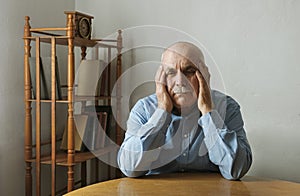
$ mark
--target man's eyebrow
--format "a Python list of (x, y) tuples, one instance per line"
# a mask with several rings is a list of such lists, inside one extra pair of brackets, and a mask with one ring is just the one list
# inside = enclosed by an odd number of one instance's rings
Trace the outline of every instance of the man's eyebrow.
[(185, 69), (183, 70), (193, 69), (197, 70), (198, 69), (195, 65), (191, 64), (190, 64), (182, 69)]
[(166, 67), (166, 70), (164, 71), (176, 70), (174, 67)]

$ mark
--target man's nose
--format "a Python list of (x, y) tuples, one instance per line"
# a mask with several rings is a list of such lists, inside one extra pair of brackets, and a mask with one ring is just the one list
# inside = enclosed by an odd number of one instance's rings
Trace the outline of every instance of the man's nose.
[(179, 86), (186, 86), (186, 76), (180, 71), (178, 71), (176, 75), (176, 85)]

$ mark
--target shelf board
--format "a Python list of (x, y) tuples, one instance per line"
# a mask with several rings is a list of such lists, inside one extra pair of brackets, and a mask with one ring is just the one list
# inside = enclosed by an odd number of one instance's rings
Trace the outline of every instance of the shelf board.
[[(92, 152), (75, 152), (75, 159), (74, 164), (80, 163), (94, 158), (98, 156), (106, 154), (115, 149), (115, 145), (110, 144), (112, 145), (108, 145), (103, 148), (100, 149)], [(60, 151), (56, 153), (56, 165), (65, 166), (69, 166), (67, 159), (68, 154), (64, 151)], [(51, 164), (51, 154), (49, 155), (42, 155), (41, 158), (41, 164)], [(26, 161), (28, 162), (32, 162), (32, 163), (36, 162), (36, 158), (35, 157)]]
[(74, 99), (75, 102), (80, 101), (85, 101), (100, 100), (108, 100), (112, 98), (112, 96), (75, 96)]
[[(74, 102), (88, 101), (99, 100), (109, 100), (113, 97), (111, 96), (75, 96), (73, 99)], [(61, 100), (57, 100), (54, 102), (61, 103), (68, 103), (68, 100), (65, 98)], [(40, 102), (45, 103), (50, 103), (53, 101), (51, 100), (40, 100)], [(37, 102), (37, 100), (35, 99), (29, 99), (29, 101), (33, 102)]]
[[(64, 99), (62, 100), (57, 100), (54, 102), (59, 103), (68, 103), (68, 100)], [(40, 102), (45, 103), (50, 103), (53, 101), (51, 100), (40, 100)], [(33, 102), (37, 102), (37, 100), (35, 99), (29, 99), (29, 101)]]
[[(118, 46), (116, 45), (107, 44), (106, 42), (113, 42), (111, 41), (117, 42), (117, 40), (113, 40), (97, 39), (86, 39), (78, 37), (74, 37), (73, 42), (74, 40), (74, 46), (80, 46), (80, 47), (84, 46), (89, 47), (94, 47), (96, 44), (98, 47), (107, 48), (118, 48)], [(33, 33), (42, 34), (45, 36), (39, 36), (22, 37), (25, 39), (30, 39), (34, 41), (35, 41), (37, 37), (41, 38), (40, 39), (40, 42), (49, 43), (51, 44), (51, 38), (54, 37), (56, 38), (56, 44), (61, 45), (68, 45), (68, 38), (70, 38), (69, 36), (56, 34), (46, 32), (38, 31), (32, 31)]]
[[(85, 39), (77, 37), (75, 37), (74, 40), (74, 46), (80, 46), (93, 47), (98, 43), (92, 40)], [(58, 39), (56, 40), (57, 44), (62, 45), (68, 45), (68, 39)], [(41, 41), (47, 43), (51, 43), (51, 39), (43, 38), (42, 37)]]
[[(49, 36), (38, 36), (24, 37), (24, 39), (30, 39), (34, 41), (38, 37), (40, 37), (40, 42), (49, 43), (51, 43), (51, 38), (54, 37), (56, 38), (56, 44), (61, 45), (68, 45), (68, 38), (70, 37), (63, 35), (58, 35), (54, 34), (52, 35), (46, 34)], [(83, 47), (81, 46), (90, 47), (94, 47), (97, 43), (97, 41), (86, 39), (85, 39), (78, 37), (74, 37), (73, 42), (74, 40), (74, 46), (78, 46)], [(39, 33), (43, 34), (42, 32)], [(36, 33), (38, 32), (33, 32)]]

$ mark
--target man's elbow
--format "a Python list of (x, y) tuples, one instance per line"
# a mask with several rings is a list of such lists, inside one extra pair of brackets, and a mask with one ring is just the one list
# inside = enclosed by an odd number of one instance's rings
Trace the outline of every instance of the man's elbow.
[(135, 178), (143, 176), (147, 173), (143, 171), (135, 171), (121, 170), (124, 175), (131, 178)]
[(231, 172), (229, 173), (231, 174), (225, 175), (227, 174), (223, 175), (224, 177), (225, 178), (229, 180), (238, 180), (244, 176), (245, 176), (247, 172), (248, 172), (250, 168), (252, 163), (252, 159), (250, 158), (244, 165), (243, 167), (232, 168)]

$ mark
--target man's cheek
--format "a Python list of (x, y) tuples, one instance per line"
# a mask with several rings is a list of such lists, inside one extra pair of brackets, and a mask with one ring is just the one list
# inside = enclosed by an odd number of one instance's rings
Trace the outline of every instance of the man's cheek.
[(167, 81), (166, 88), (169, 94), (173, 93), (172, 92), (172, 84), (171, 83)]
[(199, 82), (197, 78), (196, 79), (196, 75), (192, 77), (190, 81), (189, 79), (189, 84), (191, 88), (192, 88), (194, 92), (197, 92), (199, 89)]
[(172, 88), (168, 86), (166, 87), (167, 89), (167, 91), (170, 96), (172, 95)]

